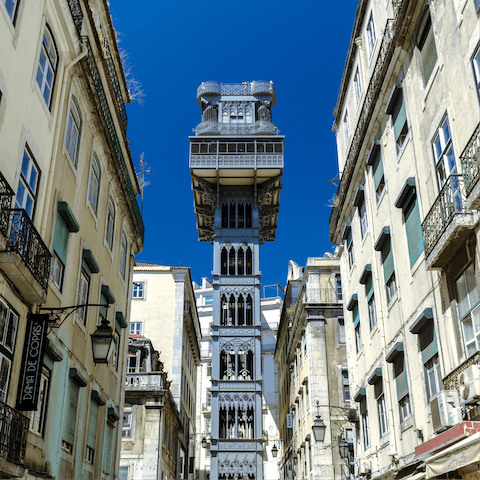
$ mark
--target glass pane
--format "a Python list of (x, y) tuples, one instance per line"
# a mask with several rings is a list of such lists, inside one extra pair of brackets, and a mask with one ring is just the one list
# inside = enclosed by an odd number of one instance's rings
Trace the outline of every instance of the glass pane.
[(464, 317), (469, 310), (469, 304), (467, 294), (467, 286), (465, 281), (465, 277), (463, 274), (456, 282), (457, 300), (457, 304), (460, 317)]
[(470, 316), (462, 322), (463, 327), (464, 339), (467, 344), (470, 341), (474, 338), (474, 334), (472, 321)]
[(433, 142), (434, 150), (435, 157), (438, 162), (439, 157), (440, 158), (442, 150), (440, 138), (440, 137), (437, 133), (437, 135)]
[(447, 150), (445, 154), (445, 158), (446, 166), (448, 173), (448, 174), (452, 174), (456, 173), (456, 169), (454, 153), (452, 144), (450, 145)]
[(479, 297), (478, 290), (476, 284), (474, 271), (473, 264), (467, 268), (465, 273), (467, 289), (469, 294), (470, 304), (470, 308), (473, 308), (479, 301)]

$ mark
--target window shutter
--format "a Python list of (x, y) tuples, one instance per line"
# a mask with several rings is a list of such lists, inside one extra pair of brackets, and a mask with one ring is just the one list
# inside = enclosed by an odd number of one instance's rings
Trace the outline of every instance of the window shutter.
[(103, 472), (106, 474), (111, 474), (112, 454), (113, 433), (114, 431), (113, 427), (107, 424), (106, 434), (105, 439), (104, 453), (103, 462)]
[(417, 197), (413, 196), (411, 200), (406, 207), (404, 211), (405, 225), (406, 226), (408, 245), (411, 265), (413, 265), (420, 255), (423, 250), (423, 237), (418, 206)]
[(438, 353), (438, 350), (434, 325), (433, 319), (425, 325), (422, 329), (419, 334), (420, 347), (422, 352), (422, 360), (424, 364), (434, 356)]
[(422, 60), (423, 64), (424, 80), (425, 84), (427, 84), (433, 71), (435, 65), (437, 60), (437, 55), (433, 32), (430, 21), (430, 25), (428, 27), (428, 32), (426, 40), (422, 50)]
[(350, 248), (351, 244), (352, 244), (353, 238), (351, 230), (350, 231), (347, 238), (347, 248)]
[(381, 252), (382, 261), (384, 270), (385, 282), (386, 284), (394, 272), (394, 268), (393, 257), (391, 250), (391, 241), (385, 241), (382, 247)]
[(74, 380), (70, 380), (67, 392), (67, 397), (66, 401), (64, 422), (63, 426), (62, 439), (66, 442), (72, 445), (74, 444), (76, 421), (77, 408), (78, 404), (79, 386)]
[(61, 215), (57, 213), (55, 229), (54, 236), (54, 250), (65, 266), (66, 263), (68, 249), (69, 230), (65, 221)]
[(381, 180), (383, 176), (383, 165), (381, 161), (381, 157), (379, 153), (378, 153), (375, 158), (373, 165), (374, 178), (375, 190), (377, 190)]
[(95, 401), (91, 401), (90, 405), (90, 409), (88, 423), (88, 427), (87, 440), (86, 445), (95, 450), (96, 439), (97, 423), (98, 422), (99, 404)]
[(398, 139), (401, 133), (406, 121), (406, 113), (405, 104), (403, 100), (403, 95), (400, 93), (398, 96), (394, 106), (392, 114), (393, 124), (395, 139)]
[(407, 376), (405, 370), (396, 377), (397, 395), (398, 400), (400, 400), (405, 397), (408, 393), (408, 387)]
[(359, 312), (358, 303), (355, 303), (353, 310), (354, 326), (355, 329), (359, 323), (360, 318), (359, 317)]
[[(107, 306), (103, 307), (100, 307), (100, 315), (104, 318), (108, 317), (107, 316)], [(108, 302), (106, 297), (102, 292), (100, 300), (100, 304), (104, 305), (108, 305)]]
[(365, 290), (367, 301), (371, 301), (370, 300), (374, 292), (373, 285), (372, 275), (370, 274), (367, 279), (365, 285)]

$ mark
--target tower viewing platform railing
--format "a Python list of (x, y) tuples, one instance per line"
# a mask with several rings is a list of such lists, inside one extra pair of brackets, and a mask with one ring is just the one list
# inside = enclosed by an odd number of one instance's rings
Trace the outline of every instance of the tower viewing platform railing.
[(242, 96), (259, 95), (272, 95), (273, 106), (276, 102), (276, 91), (275, 87), (271, 81), (256, 81), (231, 84), (223, 84), (213, 81), (205, 81), (197, 89), (197, 103), (201, 106), (201, 97), (204, 95), (213, 95), (217, 96), (222, 95)]

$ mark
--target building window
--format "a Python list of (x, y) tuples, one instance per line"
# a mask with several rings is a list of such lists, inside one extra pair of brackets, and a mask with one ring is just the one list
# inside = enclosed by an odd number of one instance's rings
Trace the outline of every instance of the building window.
[(393, 362), (394, 376), (396, 384), (398, 404), (399, 404), (400, 421), (402, 422), (406, 420), (411, 414), (411, 408), (409, 394), (407, 375), (405, 364), (405, 358), (402, 352), (394, 358)]
[(119, 265), (119, 269), (121, 277), (125, 280), (126, 273), (127, 255), (127, 241), (126, 234), (122, 231), (120, 244)]
[(341, 276), (340, 274), (336, 274), (335, 277), (335, 286), (337, 302), (340, 303), (343, 299), (342, 284), (341, 280)]
[(213, 295), (209, 295), (211, 296), (206, 296), (205, 299), (205, 304), (206, 306), (213, 305)]
[(51, 372), (47, 367), (43, 366), (41, 375), (39, 393), (38, 401), (37, 406), (37, 410), (31, 413), (30, 422), (30, 429), (43, 437), (45, 428), (47, 409), (48, 400)]
[(361, 238), (363, 239), (365, 236), (368, 230), (368, 225), (367, 218), (365, 201), (363, 200), (358, 207), (358, 211), (360, 226)]
[(63, 282), (68, 250), (69, 234), (70, 232), (68, 226), (59, 210), (57, 213), (54, 236), (53, 247), (54, 253), (51, 264), (51, 270), (50, 275), (53, 281), (61, 292), (63, 288)]
[(370, 13), (366, 28), (366, 36), (367, 54), (370, 59), (372, 55), (374, 50), (376, 39), (375, 26), (374, 24), (373, 13)]
[(67, 128), (65, 140), (65, 147), (69, 155), (72, 162), (76, 167), (78, 163), (78, 155), (82, 123), (82, 120), (80, 112), (76, 99), (72, 95), (70, 102), (70, 106), (67, 121)]
[(124, 410), (123, 416), (122, 437), (125, 438), (131, 438), (132, 436), (132, 425), (133, 413), (132, 411)]
[(375, 191), (376, 201), (378, 205), (381, 198), (385, 188), (385, 180), (384, 173), (383, 164), (381, 156), (380, 148), (376, 148), (373, 156), (372, 163), (372, 169)]
[(424, 83), (425, 86), (430, 78), (437, 61), (437, 52), (434, 37), (432, 26), (431, 18), (428, 13), (424, 18), (420, 27), (417, 39), (417, 45), (421, 55), (422, 68)]
[(348, 260), (349, 268), (352, 269), (355, 263), (355, 258), (353, 241), (353, 237), (351, 228), (350, 228), (346, 241), (347, 248)]
[(207, 371), (206, 373), (208, 377), (211, 377), (212, 375), (212, 364), (209, 362), (207, 365)]
[[(77, 305), (85, 305), (88, 303), (88, 299), (90, 283), (90, 278), (86, 270), (82, 267), (80, 274), (78, 289), (77, 300)], [(87, 314), (87, 307), (83, 307), (76, 310), (76, 315), (79, 317), (83, 324), (86, 324)]]
[(354, 90), (355, 102), (356, 106), (358, 106), (361, 99), (362, 93), (362, 88), (360, 75), (359, 70), (358, 66), (355, 72), (353, 81), (354, 85)]
[(19, 181), (15, 202), (15, 208), (25, 210), (30, 219), (33, 219), (34, 210), (39, 182), (39, 170), (33, 157), (27, 146), (25, 147)]
[(385, 239), (380, 247), (381, 257), (384, 273), (385, 284), (387, 303), (390, 303), (395, 297), (397, 290), (396, 280), (394, 266), (393, 254), (391, 248), (391, 244), (390, 237), (388, 234), (388, 238)]
[(119, 364), (120, 346), (120, 334), (117, 330), (116, 332), (115, 330), (113, 340), (114, 342), (112, 356), (112, 366), (114, 370), (118, 371)]
[[(432, 140), (432, 145), (435, 161), (438, 185), (440, 190), (445, 184), (449, 176), (457, 174), (457, 170), (456, 166), (455, 157), (449, 124), (448, 117), (446, 114), (441, 123)], [(454, 180), (453, 185), (453, 198), (455, 205), (455, 207), (460, 208), (462, 203), (459, 182)]]
[(88, 422), (87, 431), (86, 447), (85, 458), (87, 462), (93, 465), (94, 464), (95, 456), (96, 438), (98, 421), (99, 405), (96, 401), (91, 401), (90, 406)]
[(394, 98), (387, 112), (392, 116), (392, 123), (396, 146), (396, 150), (397, 154), (401, 151), (407, 137), (409, 130), (404, 99), (403, 92), (401, 87), (396, 87), (394, 94)]
[(360, 403), (360, 410), (362, 422), (362, 434), (363, 438), (364, 450), (370, 449), (370, 430), (368, 413), (367, 406), (367, 400), (364, 396)]
[(6, 10), (13, 24), (15, 26), (19, 6), (20, 2), (20, 0), (2, 0), (5, 5)]
[(79, 390), (79, 386), (74, 379), (70, 379), (67, 389), (67, 397), (65, 407), (65, 414), (63, 422), (62, 437), (62, 448), (69, 453), (73, 453), (74, 444), (76, 427), (76, 422), (78, 402)]
[(132, 294), (132, 298), (135, 299), (144, 299), (145, 297), (145, 282), (140, 281), (136, 281), (134, 282), (133, 283)]
[(384, 437), (388, 431), (387, 414), (386, 412), (385, 397), (383, 390), (383, 383), (380, 378), (374, 385), (378, 416), (380, 438)]
[(456, 291), (457, 306), (460, 319), (461, 319), (465, 351), (467, 358), (480, 349), (480, 314), (479, 309), (475, 308), (480, 301), (477, 287), (475, 279), (474, 265), (472, 262), (462, 273), (455, 283)]
[(342, 370), (342, 393), (343, 401), (345, 402), (349, 402), (350, 400), (350, 392), (349, 381), (348, 370), (343, 369), (345, 370)]
[(350, 138), (350, 131), (349, 122), (348, 109), (345, 113), (344, 119), (343, 122), (344, 137), (345, 145), (345, 149), (348, 146)]
[(399, 203), (395, 205), (402, 208), (403, 217), (406, 231), (410, 260), (410, 266), (413, 266), (423, 250), (424, 246), (422, 229), (421, 224), (418, 203), (416, 193), (414, 188), (410, 188), (410, 193)]
[(129, 467), (127, 466), (120, 466), (119, 469), (119, 480), (129, 480)]
[(108, 423), (106, 428), (104, 441), (103, 472), (108, 475), (111, 473), (112, 463), (113, 440), (114, 434), (114, 429), (112, 424)]
[(108, 203), (107, 212), (106, 225), (105, 236), (105, 240), (110, 250), (113, 251), (114, 236), (115, 224), (115, 209), (112, 198), (110, 196)]
[(358, 354), (363, 347), (361, 332), (360, 320), (359, 313), (358, 303), (356, 302), (355, 302), (352, 313), (353, 313), (354, 326), (355, 332), (355, 339), (356, 351)]
[(55, 79), (58, 62), (58, 58), (56, 46), (49, 26), (45, 24), (39, 60), (37, 68), (36, 79), (38, 86), (48, 108), (51, 108), (52, 93)]
[(480, 0), (474, 0), (474, 3), (475, 11), (478, 13), (480, 9)]
[(100, 185), (101, 173), (99, 161), (97, 155), (93, 152), (92, 158), (89, 181), (88, 192), (88, 199), (91, 206), (96, 215), (98, 208), (99, 195)]
[[(476, 88), (480, 100), (480, 43), (477, 47), (475, 52), (472, 58), (472, 62), (474, 71)], [(477, 0), (477, 1), (480, 6), (480, 0)]]
[(133, 321), (134, 322), (130, 322), (130, 332), (128, 333), (135, 335), (143, 335), (143, 322), (139, 322)]
[(7, 396), (14, 350), (19, 319), (18, 314), (2, 299), (0, 299), (0, 401), (5, 403)]
[(339, 342), (340, 344), (344, 344), (346, 343), (345, 328), (344, 318), (339, 318), (337, 319), (338, 325), (339, 338)]

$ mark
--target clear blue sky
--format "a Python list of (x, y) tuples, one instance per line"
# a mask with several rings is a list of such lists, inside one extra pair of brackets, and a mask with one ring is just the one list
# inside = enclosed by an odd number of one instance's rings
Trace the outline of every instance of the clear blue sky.
[(144, 107), (135, 103), (127, 106), (129, 121), (127, 134), (134, 159), (139, 159), (141, 151), (154, 173), (147, 178), (151, 183), (144, 191), (144, 221), (146, 229), (144, 250), (136, 257), (139, 262), (173, 261), (191, 268), (192, 278), (199, 283), (202, 276), (212, 276), (212, 247), (209, 242), (198, 242), (188, 161), (188, 137), (201, 119), (201, 111), (196, 102), (196, 88), (202, 81), (213, 80), (223, 83), (236, 83), (255, 80), (273, 80), (277, 90), (277, 103), (273, 110), (273, 120), (285, 137), (285, 164), (276, 242), (265, 242), (261, 249), (262, 284), (285, 284), (289, 259), (304, 266), (308, 256), (320, 256), (333, 248), (328, 236), (329, 202), (337, 187), (327, 182), (336, 175), (338, 168), (334, 135), (331, 130), (335, 106), (352, 29), (357, 1), (285, 1), (245, 0), (240, 2), (213, 0), (194, 2), (190, 0), (144, 1), (141, 8), (132, 8), (132, 1), (112, 0), (110, 5), (114, 26), (121, 34), (121, 46), (129, 53), (134, 75), (142, 84), (145, 94)]

